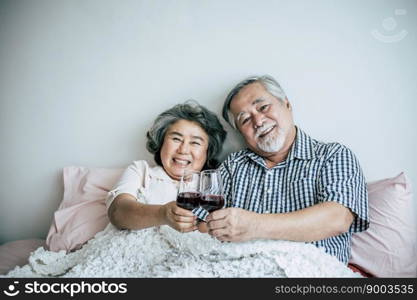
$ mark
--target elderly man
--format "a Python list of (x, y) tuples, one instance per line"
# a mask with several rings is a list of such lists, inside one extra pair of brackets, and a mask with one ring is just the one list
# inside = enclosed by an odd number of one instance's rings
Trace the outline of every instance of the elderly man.
[(366, 230), (369, 226), (367, 189), (364, 177), (358, 161), (350, 149), (338, 143), (322, 143), (310, 137), (294, 124), (291, 105), (279, 84), (270, 76), (259, 76), (246, 79), (233, 88), (225, 100), (223, 111), (223, 116), (230, 125), (239, 131), (246, 141), (247, 149), (232, 153), (223, 163), (220, 168), (224, 182), (225, 195), (228, 208), (213, 212), (206, 218), (209, 234), (223, 241), (245, 241), (255, 239), (274, 239), (309, 242), (324, 248), (326, 252), (337, 257), (341, 262), (348, 263), (352, 233)]

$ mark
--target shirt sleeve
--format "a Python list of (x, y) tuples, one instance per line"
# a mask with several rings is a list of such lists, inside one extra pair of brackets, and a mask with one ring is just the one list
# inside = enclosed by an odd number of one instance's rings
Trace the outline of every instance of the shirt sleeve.
[(358, 232), (366, 230), (369, 226), (368, 205), (368, 194), (366, 182), (361, 168), (357, 159), (351, 150), (341, 145), (330, 157), (321, 172), (318, 196), (320, 202), (331, 201), (337, 202), (350, 209), (354, 215), (354, 220), (348, 232)]
[(125, 193), (129, 194), (133, 196), (138, 200), (138, 191), (144, 186), (145, 176), (149, 167), (145, 161), (135, 161), (125, 169), (120, 178), (112, 190), (108, 192), (106, 200), (106, 208), (108, 209), (116, 197), (120, 194)]

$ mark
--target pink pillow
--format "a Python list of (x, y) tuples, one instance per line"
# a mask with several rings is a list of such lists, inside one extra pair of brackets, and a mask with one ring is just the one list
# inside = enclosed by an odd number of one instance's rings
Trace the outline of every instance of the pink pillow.
[(58, 209), (54, 214), (53, 220), (46, 240), (46, 244), (51, 251), (55, 251), (64, 250), (69, 251), (78, 249), (98, 232), (103, 230), (109, 222), (105, 203), (105, 199), (109, 190), (111, 190), (121, 175), (124, 169), (98, 168), (91, 168), (70, 166), (64, 168), (63, 172), (64, 188), (64, 193), (63, 200)]
[(358, 266), (365, 271), (376, 277), (417, 277), (417, 236), (415, 228), (413, 200), (410, 183), (404, 173), (402, 173), (395, 177), (368, 183), (370, 227), (367, 231), (353, 234), (352, 239), (352, 249), (350, 263)]

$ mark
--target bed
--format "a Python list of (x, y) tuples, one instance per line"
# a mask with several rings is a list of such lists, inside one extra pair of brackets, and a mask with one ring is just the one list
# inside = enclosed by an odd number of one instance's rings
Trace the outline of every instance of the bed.
[(0, 246), (0, 276), (17, 277), (417, 277), (417, 251), (412, 198), (410, 183), (404, 172), (394, 177), (368, 183), (371, 228), (364, 232), (354, 234), (352, 240), (352, 255), (347, 267), (320, 249), (309, 244), (283, 241), (255, 241), (243, 243), (222, 243), (208, 236), (199, 233), (181, 234), (166, 226), (138, 231), (118, 231), (109, 223), (104, 202), (106, 196), (124, 169), (108, 168), (92, 168), (72, 166), (63, 169), (64, 197), (54, 217), (46, 239), (31, 239), (10, 242)]

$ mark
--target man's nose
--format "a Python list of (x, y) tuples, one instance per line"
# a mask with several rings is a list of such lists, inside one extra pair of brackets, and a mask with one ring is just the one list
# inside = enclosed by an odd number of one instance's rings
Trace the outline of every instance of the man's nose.
[(264, 118), (262, 114), (255, 114), (253, 117), (253, 124), (255, 129), (258, 128), (262, 126), (264, 122)]

